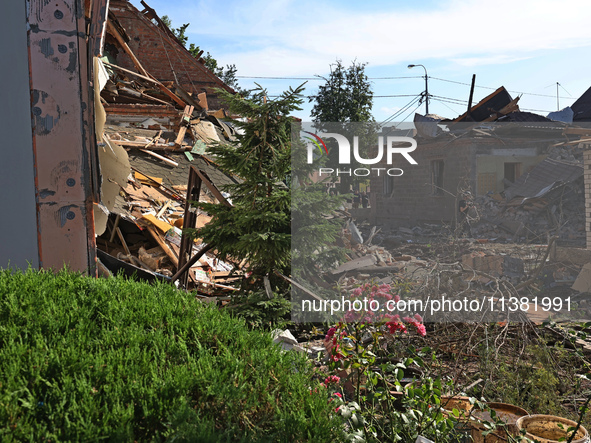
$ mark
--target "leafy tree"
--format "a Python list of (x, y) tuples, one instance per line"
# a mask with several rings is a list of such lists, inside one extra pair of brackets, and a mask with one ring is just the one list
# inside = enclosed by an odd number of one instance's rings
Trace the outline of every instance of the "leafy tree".
[[(244, 96), (248, 95), (247, 91), (240, 88), (236, 75), (237, 69), (234, 64), (224, 67), (218, 65), (218, 61), (207, 51), (206, 55), (201, 57), (203, 60), (206, 67), (211, 71), (227, 85), (231, 87)], [(200, 47), (191, 43), (188, 49), (193, 55), (196, 58), (201, 51)]]
[[(350, 67), (345, 68), (339, 59), (331, 66), (331, 71), (324, 85), (320, 86), (316, 95), (309, 97), (315, 103), (311, 112), (312, 119), (317, 129), (322, 131), (328, 122), (342, 123), (343, 130), (350, 136), (357, 135), (360, 140), (360, 153), (365, 154), (368, 146), (375, 143), (375, 135), (376, 127), (371, 112), (373, 104), (373, 94), (369, 80), (365, 72), (365, 63), (353, 62)], [(342, 175), (340, 191), (347, 194), (350, 190), (350, 185), (360, 178), (358, 178)], [(331, 154), (326, 166), (330, 168), (339, 169), (338, 158)], [(327, 144), (334, 149), (334, 142), (331, 138)], [(359, 167), (358, 163), (352, 162), (351, 168)], [(351, 125), (351, 123), (366, 123), (363, 125)]]
[(329, 77), (325, 79), (326, 83), (319, 87), (318, 93), (309, 99), (315, 101), (311, 114), (314, 122), (374, 122), (371, 112), (373, 104), (373, 93), (371, 89), (371, 85), (365, 72), (366, 63), (357, 63), (355, 60), (349, 68), (344, 67), (341, 60), (337, 60), (335, 64), (331, 66), (331, 71)]

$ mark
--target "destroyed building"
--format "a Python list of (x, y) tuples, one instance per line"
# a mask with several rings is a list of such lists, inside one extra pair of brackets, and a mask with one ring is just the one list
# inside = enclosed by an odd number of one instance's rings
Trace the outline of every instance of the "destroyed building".
[(385, 175), (371, 178), (372, 200), (371, 220), (377, 224), (393, 227), (400, 226), (412, 228), (422, 223), (455, 226), (457, 222), (459, 201), (467, 198), (474, 201), (474, 208), (470, 210), (473, 235), (515, 241), (539, 237), (538, 241), (546, 241), (548, 233), (557, 234), (567, 243), (582, 246), (586, 243), (583, 186), (583, 153), (585, 146), (567, 124), (553, 121), (545, 117), (518, 110), (518, 97), (514, 100), (502, 86), (474, 106), (467, 112), (453, 120), (437, 119), (417, 115), (415, 119), (417, 147), (412, 156), (418, 164), (412, 166), (401, 156), (394, 156), (392, 167), (399, 168), (405, 172), (397, 177)]
[[(104, 49), (104, 56), (119, 67), (138, 72), (143, 75), (150, 75), (171, 89), (178, 89), (175, 93), (188, 103), (194, 106), (198, 104), (205, 110), (218, 110), (223, 108), (223, 103), (215, 92), (216, 87), (231, 92), (236, 92), (218, 78), (206, 67), (202, 58), (195, 58), (182, 44), (161, 19), (156, 12), (143, 1), (141, 3), (144, 8), (141, 12), (127, 0), (110, 0), (109, 5), (109, 23)], [(126, 44), (131, 52), (123, 50)], [(191, 93), (193, 98), (186, 94)]]
[(223, 285), (234, 266), (220, 261), (184, 233), (181, 229), (201, 226), (209, 220), (208, 216), (193, 208), (189, 202), (198, 200), (232, 205), (218, 188), (237, 180), (218, 169), (207, 151), (210, 143), (234, 141), (236, 132), (231, 123), (219, 120), (226, 115), (215, 88), (235, 92), (206, 68), (202, 60), (191, 55), (150, 7), (143, 2), (144, 10), (140, 11), (124, 0), (81, 2), (65, 0), (57, 3), (30, 1), (26, 9), (10, 6), (7, 10), (6, 38), (16, 39), (13, 56), (15, 66), (7, 79), (14, 83), (1, 112), (12, 134), (6, 141), (14, 147), (0, 169), (3, 186), (20, 190), (3, 200), (21, 215), (5, 224), (6, 230), (0, 241), (2, 266), (60, 269), (64, 266), (92, 275), (113, 273), (121, 271), (148, 279), (180, 280), (184, 286), (208, 286), (204, 290), (233, 291), (233, 287)]

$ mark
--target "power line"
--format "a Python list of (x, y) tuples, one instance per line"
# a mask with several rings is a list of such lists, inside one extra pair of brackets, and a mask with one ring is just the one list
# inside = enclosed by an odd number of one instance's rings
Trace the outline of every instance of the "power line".
[[(433, 98), (433, 100), (440, 102), (442, 104), (453, 112), (456, 113), (460, 113), (460, 114), (462, 113), (458, 111), (454, 109), (447, 105), (445, 101), (437, 98)], [(454, 104), (458, 105), (460, 104), (453, 103), (449, 102), (452, 104)]]
[[(388, 98), (409, 97), (416, 97), (416, 94), (403, 94), (399, 95), (375, 95), (371, 97), (373, 98)], [(276, 98), (281, 96), (279, 95), (267, 95), (267, 97), (272, 98)], [(307, 99), (311, 98), (315, 98), (317, 96), (313, 95), (309, 95), (311, 96), (302, 96)]]
[[(309, 80), (320, 81), (325, 79), (319, 76), (313, 77), (281, 77), (259, 76), (236, 76), (236, 78), (251, 79), (282, 80)], [(368, 77), (368, 80), (393, 80), (415, 78), (424, 78), (424, 76), (401, 76), (399, 77)], [(466, 104), (468, 101), (449, 97), (445, 97), (429, 94), (429, 97), (439, 98), (442, 103), (444, 99), (449, 100), (448, 103), (457, 104)], [(529, 95), (537, 97), (542, 97), (555, 98), (555, 95), (543, 94), (539, 94), (531, 92), (507, 90), (514, 94)], [(430, 79), (436, 80), (448, 83), (453, 83), (458, 85), (471, 86), (470, 83), (461, 82), (438, 77), (433, 77), (429, 76)], [(414, 94), (393, 94), (391, 95), (374, 95), (373, 98), (387, 98), (410, 97), (414, 97)], [(488, 86), (474, 85), (474, 87), (482, 89), (494, 90), (499, 89)], [(305, 96), (305, 98), (310, 99), (316, 97), (313, 95), (309, 96)], [(576, 100), (574, 97), (564, 97), (565, 99)], [(277, 95), (269, 95), (269, 97), (280, 97)], [(549, 111), (538, 111), (541, 112), (551, 112)], [(568, 93), (564, 87), (562, 88)]]
[[(257, 79), (280, 80), (301, 80), (322, 81), (326, 80), (322, 77), (318, 76), (312, 77), (301, 77), (257, 76), (236, 76), (236, 78), (247, 79)], [(424, 76), (394, 76), (392, 77), (368, 77), (367, 80), (388, 80), (405, 79), (424, 78)], [(526, 95), (551, 98), (555, 98), (554, 95), (534, 93), (530, 92), (507, 90), (512, 93)], [(463, 82), (429, 76), (428, 78), (439, 81), (466, 86), (471, 86), (470, 83)], [(412, 95), (377, 95), (373, 98), (393, 98), (397, 97), (414, 96)], [(475, 85), (476, 88), (491, 90), (496, 90), (497, 88), (479, 85)], [(576, 100), (574, 97), (564, 97), (567, 99)], [(568, 93), (564, 87), (562, 88)]]
[(397, 117), (408, 109), (412, 106), (418, 101), (419, 101), (422, 95), (418, 95), (412, 100), (385, 120), (381, 123), (380, 122), (380, 126), (382, 126), (392, 121)]
[[(555, 96), (553, 95), (533, 93), (520, 91), (515, 91), (509, 90), (507, 91), (512, 93), (519, 94), (535, 96), (555, 98)], [(462, 85), (471, 86), (471, 84), (463, 82), (456, 81), (434, 77), (430, 77), (428, 78), (440, 81)], [(485, 86), (475, 85), (475, 87), (483, 89), (495, 90), (499, 88), (489, 87)]]
[[(247, 79), (259, 79), (282, 80), (304, 80), (325, 81), (326, 79), (320, 76), (310, 77), (290, 77), (268, 76), (236, 76), (236, 78)], [(422, 78), (422, 76), (400, 76), (396, 77), (368, 77), (367, 80), (382, 80), (401, 79), (405, 79)]]

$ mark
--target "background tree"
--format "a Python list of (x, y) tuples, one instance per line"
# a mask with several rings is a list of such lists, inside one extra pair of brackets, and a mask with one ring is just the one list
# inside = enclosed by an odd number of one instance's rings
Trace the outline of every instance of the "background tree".
[[(309, 100), (315, 102), (311, 112), (312, 120), (315, 124), (316, 129), (321, 131), (325, 129), (325, 124), (330, 122), (343, 123), (343, 131), (354, 131), (348, 135), (357, 135), (360, 139), (360, 154), (366, 154), (367, 146), (375, 144), (374, 138), (376, 129), (375, 122), (371, 112), (373, 104), (373, 94), (369, 80), (365, 72), (366, 63), (359, 63), (355, 61), (346, 69), (340, 59), (334, 64), (330, 66), (331, 70), (330, 75), (325, 80), (325, 84), (320, 86), (316, 95), (311, 96)], [(349, 193), (351, 185), (359, 178), (342, 175), (341, 180), (340, 192)], [(326, 167), (338, 169), (338, 159), (333, 155), (328, 160)], [(351, 168), (360, 167), (353, 161)], [(366, 123), (362, 125), (348, 125), (351, 123)], [(330, 138), (328, 145), (334, 141)]]
[(348, 69), (344, 67), (341, 60), (337, 60), (335, 64), (330, 66), (331, 70), (329, 77), (325, 79), (325, 84), (320, 86), (317, 94), (309, 99), (315, 103), (311, 113), (314, 122), (374, 122), (371, 112), (373, 104), (373, 94), (369, 80), (365, 72), (366, 63), (358, 63), (354, 61)]

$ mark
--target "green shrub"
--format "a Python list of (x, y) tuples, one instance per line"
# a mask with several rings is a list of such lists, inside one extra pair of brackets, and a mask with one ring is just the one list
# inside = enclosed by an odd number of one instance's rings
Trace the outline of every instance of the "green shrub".
[(312, 369), (306, 360), (295, 353), (283, 353), (272, 343), (270, 335), (248, 330), (244, 323), (213, 307), (204, 306), (192, 296), (164, 284), (152, 286), (122, 278), (94, 279), (62, 271), (58, 273), (28, 271), (24, 273), (0, 270), (0, 440), (7, 441), (250, 441), (338, 441), (337, 424), (331, 417), (326, 390), (310, 395)]

